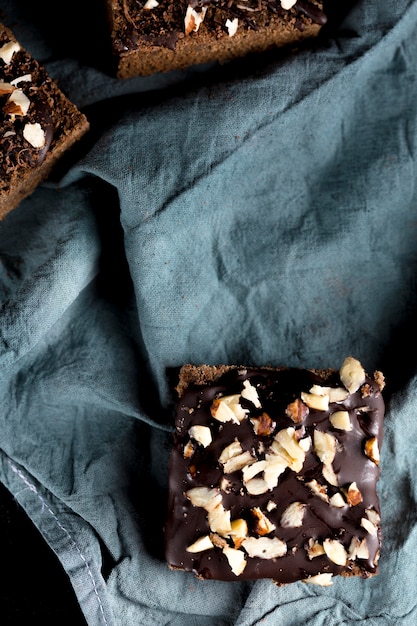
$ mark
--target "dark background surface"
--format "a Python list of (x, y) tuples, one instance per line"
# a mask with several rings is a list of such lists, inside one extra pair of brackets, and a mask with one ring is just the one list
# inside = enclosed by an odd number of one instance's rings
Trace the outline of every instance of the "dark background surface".
[(0, 559), (2, 571), (0, 590), (0, 626), (28, 626), (36, 622), (44, 626), (66, 624), (73, 626), (85, 626), (86, 622), (81, 612), (72, 587), (66, 574), (57, 558), (26, 514), (4, 486), (0, 484)]

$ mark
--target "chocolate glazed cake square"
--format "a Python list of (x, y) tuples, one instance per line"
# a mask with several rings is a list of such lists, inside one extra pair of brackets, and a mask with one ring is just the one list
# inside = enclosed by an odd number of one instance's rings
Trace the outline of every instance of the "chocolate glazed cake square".
[(86, 134), (90, 127), (87, 118), (64, 94), (42, 65), (19, 43), (10, 29), (0, 23), (0, 221), (25, 198), (31, 194), (41, 182), (47, 178), (58, 161), (68, 150)]
[(177, 388), (179, 399), (176, 409), (174, 443), (170, 459), (168, 515), (165, 530), (167, 564), (170, 569), (192, 572), (201, 579), (235, 580), (269, 578), (279, 585), (300, 581), (327, 586), (336, 575), (367, 578), (377, 574), (381, 543), (380, 509), (376, 486), (380, 475), (380, 451), (383, 435), (384, 402), (382, 392), (385, 382), (381, 371), (369, 376), (357, 359), (347, 357), (339, 370), (312, 370), (288, 368), (188, 365), (182, 367)]
[(318, 35), (327, 18), (321, 0), (149, 0), (140, 3), (135, 0), (105, 0), (109, 27), (110, 47), (115, 63), (116, 76), (122, 79), (181, 69), (195, 65), (214, 62), (223, 63), (253, 53), (257, 53), (273, 48), (295, 44)]

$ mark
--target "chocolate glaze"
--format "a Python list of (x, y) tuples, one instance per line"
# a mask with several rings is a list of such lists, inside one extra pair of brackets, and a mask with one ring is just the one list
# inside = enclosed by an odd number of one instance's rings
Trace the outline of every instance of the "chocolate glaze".
[[(137, 0), (127, 0), (123, 4), (123, 12), (126, 19), (126, 24), (122, 39), (116, 39), (114, 43), (115, 48), (119, 53), (135, 49), (140, 41), (153, 45), (174, 49), (178, 38), (184, 36), (184, 20), (188, 5), (198, 11), (203, 8), (207, 10), (201, 30), (206, 30), (219, 37), (221, 33), (227, 36), (226, 20), (237, 18), (244, 29), (257, 30), (268, 26), (272, 16), (280, 16), (284, 21), (293, 20), (295, 27), (302, 31), (307, 21), (322, 25), (327, 22), (327, 16), (318, 4), (313, 0), (300, 0), (289, 10), (283, 9), (279, 0), (248, 0), (244, 3), (234, 0), (160, 0), (159, 5), (152, 9), (138, 10)], [(198, 37), (198, 32), (191, 35)], [(242, 8), (243, 4), (249, 8)]]
[[(213, 383), (189, 386), (182, 395), (177, 408), (174, 441), (170, 462), (168, 516), (165, 530), (167, 563), (171, 568), (189, 571), (204, 579), (237, 580), (221, 550), (217, 547), (200, 553), (188, 553), (185, 548), (202, 536), (210, 533), (205, 509), (192, 505), (184, 493), (195, 486), (217, 487), (225, 474), (218, 460), (222, 450), (237, 437), (243, 447), (259, 459), (264, 458), (258, 444), (268, 447), (277, 431), (294, 426), (302, 437), (312, 435), (315, 429), (328, 432), (336, 436), (340, 444), (333, 463), (340, 487), (356, 482), (364, 500), (359, 505), (336, 508), (312, 493), (305, 483), (314, 478), (327, 487), (329, 497), (340, 489), (327, 483), (322, 474), (322, 465), (312, 447), (307, 452), (302, 470), (298, 475), (288, 467), (280, 477), (277, 487), (261, 495), (249, 495), (243, 485), (240, 471), (227, 475), (231, 486), (227, 493), (222, 491), (223, 506), (231, 511), (231, 519), (246, 518), (251, 533), (251, 507), (260, 507), (265, 513), (267, 502), (274, 501), (277, 507), (266, 514), (276, 528), (268, 537), (276, 536), (287, 543), (287, 556), (273, 559), (248, 558), (246, 567), (239, 579), (271, 578), (278, 584), (290, 583), (320, 573), (368, 576), (376, 574), (381, 538), (380, 527), (374, 537), (361, 526), (361, 518), (366, 517), (365, 510), (370, 508), (380, 513), (376, 487), (381, 469), (364, 454), (364, 441), (375, 435), (381, 447), (384, 404), (379, 384), (367, 376), (366, 385), (342, 402), (330, 403), (328, 411), (311, 410), (301, 423), (296, 425), (285, 413), (287, 405), (315, 385), (342, 387), (337, 371), (329, 378), (312, 371), (297, 369), (233, 369)], [(240, 423), (220, 423), (211, 416), (210, 409), (213, 399), (223, 395), (239, 394), (246, 378), (256, 387), (262, 406), (261, 410), (242, 398), (240, 403), (250, 410), (249, 416)], [(336, 565), (325, 555), (310, 559), (305, 548), (309, 537), (321, 542), (327, 538), (338, 539), (347, 550), (353, 537), (367, 540), (369, 559), (357, 559), (344, 566)], [(209, 426), (214, 439), (206, 449), (199, 445), (190, 460), (184, 458), (184, 447), (189, 440), (189, 427), (199, 424)], [(282, 528), (279, 520), (286, 507), (296, 500), (308, 505), (300, 528)], [(271, 435), (259, 437), (255, 434), (250, 419), (265, 411), (276, 424)], [(334, 429), (328, 417), (335, 411), (346, 409), (349, 413), (352, 430), (344, 431)]]
[[(17, 167), (26, 167), (30, 168), (40, 165), (44, 160), (49, 150), (54, 137), (54, 100), (52, 96), (53, 89), (44, 69), (25, 50), (19, 50), (13, 56), (11, 62), (6, 65), (0, 58), (0, 81), (9, 83), (15, 79), (26, 76), (31, 78), (20, 81), (17, 86), (27, 95), (30, 101), (30, 105), (26, 115), (13, 117), (4, 113), (3, 108), (9, 96), (5, 94), (0, 97), (0, 150), (4, 157), (0, 162), (0, 187), (7, 187), (9, 179), (14, 173)], [(45, 134), (45, 145), (41, 148), (35, 148), (23, 138), (23, 130), (26, 123), (39, 123)], [(6, 38), (0, 41), (0, 46), (7, 42)]]

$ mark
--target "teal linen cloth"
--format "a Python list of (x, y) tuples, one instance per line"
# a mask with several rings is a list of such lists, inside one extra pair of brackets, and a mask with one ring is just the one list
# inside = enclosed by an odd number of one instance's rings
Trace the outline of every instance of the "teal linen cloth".
[[(3, 18), (27, 48), (42, 61), (67, 95), (85, 111), (92, 123), (89, 136), (64, 167), (0, 224), (0, 477), (52, 547), (69, 576), (85, 618), (90, 626), (264, 626), (413, 625), (417, 623), (417, 362), (415, 354), (417, 292), (417, 1), (357, 1), (331, 36), (290, 56), (277, 53), (223, 67), (205, 67), (164, 76), (118, 81), (85, 54), (90, 48), (101, 57), (87, 33), (94, 21), (93, 9), (76, 21), (64, 39), (48, 29), (42, 19), (51, 3), (2, 2)], [(337, 578), (328, 589), (298, 583), (280, 588), (267, 580), (230, 583), (197, 580), (191, 573), (169, 571), (163, 559), (163, 535), (172, 417), (171, 375), (183, 362), (338, 367), (348, 353), (360, 359), (368, 371), (381, 368), (387, 377), (385, 434), (379, 486), (384, 540), (379, 575), (369, 580)]]

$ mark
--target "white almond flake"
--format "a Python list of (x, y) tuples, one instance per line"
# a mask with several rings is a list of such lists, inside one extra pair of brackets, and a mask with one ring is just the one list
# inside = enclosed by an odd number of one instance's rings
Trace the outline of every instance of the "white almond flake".
[(208, 426), (200, 425), (193, 425), (189, 430), (189, 436), (199, 443), (205, 448), (212, 442), (212, 437), (210, 429)]
[(231, 489), (232, 486), (230, 482), (226, 477), (222, 477), (220, 483), (220, 490), (226, 493), (230, 493)]
[(239, 518), (231, 521), (231, 529), (229, 535), (232, 539), (234, 543), (235, 547), (240, 547), (242, 540), (246, 538), (248, 533), (248, 529), (247, 522), (243, 518)]
[(366, 538), (364, 538), (360, 543), (359, 547), (357, 549), (356, 553), (356, 557), (360, 559), (369, 559), (369, 550), (367, 544)]
[(331, 464), (334, 459), (336, 451), (336, 438), (332, 435), (319, 430), (315, 430), (313, 436), (314, 451), (323, 464)]
[(277, 558), (285, 555), (287, 551), (287, 547), (285, 542), (276, 537), (271, 538), (265, 537), (261, 537), (257, 538), (253, 537), (249, 537), (243, 541), (242, 545), (251, 558), (258, 557), (258, 558), (269, 559)]
[(338, 388), (329, 388), (329, 402), (336, 402), (334, 403), (343, 402), (348, 397), (349, 393), (346, 389), (341, 387), (336, 387)]
[(143, 8), (149, 10), (157, 7), (158, 5), (159, 7), (159, 2), (156, 0), (146, 0), (148, 1), (144, 4)]
[(31, 82), (32, 80), (32, 76), (31, 74), (27, 74), (16, 78), (11, 81), (11, 84), (16, 86), (17, 85), (21, 82)]
[(246, 466), (242, 469), (243, 481), (245, 483), (252, 479), (255, 476), (264, 470), (268, 463), (264, 460), (262, 460), (253, 463), (248, 466)]
[(310, 435), (306, 437), (303, 437), (303, 438), (299, 440), (299, 446), (306, 452), (311, 448), (311, 444), (312, 444)]
[(198, 553), (207, 550), (212, 549), (214, 546), (209, 536), (205, 535), (196, 540), (195, 542), (186, 548), (186, 551), (192, 553)]
[(362, 518), (360, 523), (363, 528), (370, 534), (374, 536), (378, 535), (377, 534), (377, 526), (376, 526), (367, 518)]
[(348, 488), (343, 490), (346, 496), (347, 501), (350, 506), (356, 506), (361, 503), (363, 499), (360, 491), (355, 481), (348, 486)]
[(184, 21), (185, 27), (185, 33), (189, 34), (194, 31), (194, 33), (198, 31), (200, 26), (204, 19), (208, 7), (204, 7), (198, 12), (188, 5)]
[(297, 0), (281, 0), (281, 5), (284, 10), (288, 10), (290, 9), (296, 4)]
[(226, 462), (223, 467), (224, 473), (229, 474), (242, 469), (246, 466), (256, 462), (254, 458), (248, 450), (243, 453), (233, 457)]
[(222, 536), (228, 535), (232, 529), (231, 524), (231, 517), (230, 510), (225, 510), (222, 504), (218, 504), (213, 510), (208, 511), (208, 521), (210, 529), (213, 533), (217, 533)]
[(327, 482), (333, 486), (338, 486), (338, 479), (336, 474), (333, 468), (332, 464), (323, 464), (322, 471), (323, 476)]
[(345, 507), (346, 503), (340, 492), (336, 493), (331, 497), (329, 501), (330, 505), (339, 508)]
[(333, 584), (332, 579), (332, 574), (330, 573), (321, 573), (323, 574), (318, 574), (314, 576), (311, 576), (307, 578), (301, 581), (308, 584), (312, 584), (322, 586), (330, 586)]
[(342, 410), (344, 411), (335, 411), (329, 418), (330, 421), (333, 427), (339, 430), (349, 431), (352, 430), (352, 426), (349, 415), (348, 411)]
[(243, 452), (243, 450), (239, 441), (237, 439), (224, 448), (220, 455), (219, 460), (220, 463), (224, 464), (232, 458), (237, 456)]
[(267, 503), (266, 508), (266, 510), (269, 512), (277, 508), (277, 503), (271, 500)]
[(336, 564), (342, 566), (346, 565), (347, 557), (347, 553), (344, 547), (338, 540), (332, 539), (325, 539), (323, 543), (323, 547), (329, 559)]
[(195, 451), (195, 445), (190, 441), (189, 441), (184, 445), (183, 456), (186, 459), (190, 459), (193, 455)]
[(237, 31), (238, 27), (238, 18), (234, 18), (233, 20), (227, 19), (225, 25), (228, 31), (229, 36), (231, 37), (235, 35)]
[(351, 394), (356, 392), (359, 388), (366, 380), (365, 372), (360, 362), (349, 355), (344, 361), (341, 367), (339, 372), (340, 378), (343, 384), (346, 388)]
[(251, 384), (249, 380), (245, 380), (243, 383), (244, 390), (241, 392), (241, 396), (252, 403), (256, 408), (261, 408), (261, 403), (256, 388)]
[(329, 402), (329, 396), (327, 393), (322, 395), (314, 393), (301, 392), (301, 399), (309, 408), (321, 411), (325, 411), (328, 410)]
[(366, 539), (361, 540), (357, 537), (353, 537), (350, 544), (348, 551), (348, 560), (355, 560), (356, 558), (363, 559), (369, 559), (369, 550), (367, 544)]
[(306, 547), (307, 554), (310, 560), (318, 556), (321, 556), (325, 554), (325, 551), (322, 545), (317, 541), (312, 538), (310, 538), (308, 542), (307, 549)]
[(207, 487), (202, 486), (200, 487), (195, 487), (187, 491), (185, 494), (194, 506), (203, 508), (208, 511), (212, 510), (222, 501), (222, 497), (219, 491), (215, 488), (211, 489)]
[(316, 479), (312, 479), (312, 480), (306, 483), (307, 487), (311, 490), (313, 494), (317, 496), (321, 499), (326, 502), (329, 502), (329, 498), (327, 494), (327, 488), (325, 485), (321, 485)]
[(281, 457), (277, 457), (277, 455), (266, 454), (266, 459), (267, 463), (263, 473), (263, 477), (268, 486), (269, 489), (273, 489), (277, 486), (279, 477), (285, 470), (288, 466), (287, 461)]
[(4, 62), (7, 66), (9, 64), (14, 54), (20, 50), (21, 49), (20, 45), (16, 42), (9, 42), (0, 47), (0, 57)]
[(267, 483), (264, 479), (260, 478), (253, 478), (247, 482), (245, 486), (247, 490), (250, 495), (260, 495), (269, 491), (269, 487)]
[(368, 518), (374, 525), (378, 526), (380, 522), (380, 516), (378, 513), (375, 509), (366, 509), (365, 512)]
[(21, 110), (20, 116), (21, 115), (23, 116), (27, 114), (30, 105), (30, 101), (26, 95), (25, 95), (21, 89), (15, 89), (11, 95), (10, 94), (9, 100), (17, 105)]
[(323, 396), (328, 396), (330, 391), (330, 387), (326, 386), (322, 386), (317, 384), (315, 384), (310, 388), (309, 393), (310, 393), (314, 395)]
[(211, 407), (211, 415), (217, 420), (223, 423), (231, 421), (238, 424), (246, 418), (247, 414), (247, 410), (240, 405), (240, 394), (232, 394), (234, 395), (220, 397), (214, 400)]
[(246, 566), (247, 562), (246, 562), (244, 553), (241, 550), (229, 547), (225, 547), (223, 550), (223, 553), (226, 557), (228, 561), (232, 571), (238, 577), (244, 570)]
[(256, 520), (254, 524), (254, 529), (256, 534), (264, 536), (272, 532), (276, 527), (263, 512), (259, 507), (255, 507), (250, 510), (252, 514)]
[(10, 136), (14, 136), (17, 134), (13, 131), (8, 131), (4, 133), (3, 137), (5, 138)]
[(297, 527), (301, 527), (302, 525), (306, 507), (306, 505), (297, 501), (290, 504), (284, 511), (281, 517), (280, 524), (283, 528)]
[(44, 131), (39, 123), (27, 123), (24, 127), (23, 132), (23, 136), (33, 147), (38, 149), (43, 148), (46, 142), (46, 136)]
[(273, 444), (271, 445), (271, 449), (274, 450), (274, 444), (277, 443), (281, 446), (286, 454), (286, 458), (288, 458), (288, 465), (294, 472), (300, 472), (303, 466), (305, 459), (305, 451), (303, 450), (295, 436), (295, 428), (289, 427), (278, 432), (275, 436)]

